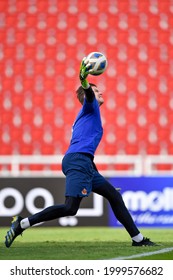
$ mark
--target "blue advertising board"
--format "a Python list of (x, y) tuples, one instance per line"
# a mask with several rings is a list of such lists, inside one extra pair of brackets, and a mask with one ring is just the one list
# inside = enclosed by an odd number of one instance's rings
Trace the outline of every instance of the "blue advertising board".
[[(118, 177), (109, 179), (110, 183), (117, 187), (121, 187), (121, 193), (123, 197), (124, 201), (134, 220), (137, 226), (144, 227), (173, 227), (173, 177)], [(115, 218), (113, 213), (111, 209), (109, 209), (109, 225), (119, 227), (121, 226), (119, 222)]]

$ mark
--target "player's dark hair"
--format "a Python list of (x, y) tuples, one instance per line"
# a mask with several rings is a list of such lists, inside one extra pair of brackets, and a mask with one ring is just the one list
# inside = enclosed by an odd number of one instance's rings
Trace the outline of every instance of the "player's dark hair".
[[(76, 91), (77, 97), (80, 103), (83, 105), (84, 101), (85, 91), (81, 85)], [(89, 83), (91, 87), (95, 86), (96, 88), (96, 85), (92, 83)]]

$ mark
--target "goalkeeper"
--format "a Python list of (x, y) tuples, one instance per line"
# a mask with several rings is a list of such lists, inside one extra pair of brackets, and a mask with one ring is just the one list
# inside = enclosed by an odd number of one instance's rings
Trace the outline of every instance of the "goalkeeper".
[(115, 216), (118, 220), (125, 228), (132, 239), (132, 246), (150, 246), (157, 245), (147, 238), (144, 238), (134, 223), (130, 214), (125, 205), (121, 195), (118, 190), (111, 185), (98, 171), (94, 163), (94, 155), (97, 147), (101, 140), (103, 132), (100, 114), (100, 107), (104, 102), (103, 95), (98, 89), (96, 85), (88, 83), (87, 77), (90, 72), (90, 66), (84, 58), (81, 64), (79, 78), (80, 76), (81, 86), (76, 90), (77, 97), (82, 105), (82, 107), (74, 123), (73, 127), (72, 138), (68, 149), (62, 161), (62, 170), (66, 177), (66, 184), (65, 203), (61, 205), (55, 205), (48, 207), (41, 211), (27, 218), (23, 218), (20, 216), (15, 217), (5, 238), (5, 246), (9, 248), (17, 236), (22, 234), (22, 232), (33, 225), (66, 216), (72, 216), (76, 214), (80, 206), (81, 200), (92, 192), (96, 193), (106, 198), (110, 204)]

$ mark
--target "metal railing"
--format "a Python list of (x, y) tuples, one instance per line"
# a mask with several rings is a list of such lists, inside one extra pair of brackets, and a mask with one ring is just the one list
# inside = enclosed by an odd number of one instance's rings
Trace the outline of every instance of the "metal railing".
[[(137, 155), (95, 155), (95, 162), (101, 174), (105, 176), (139, 176), (146, 175), (150, 176), (159, 175), (172, 175), (173, 171), (173, 156), (165, 155), (159, 155), (153, 156), (149, 155), (145, 156)], [(19, 155), (5, 156), (0, 155), (0, 177), (8, 176), (15, 177), (25, 176), (23, 177), (30, 176), (32, 177), (37, 176), (55, 176), (62, 177), (64, 176), (61, 169), (61, 164), (63, 155)]]

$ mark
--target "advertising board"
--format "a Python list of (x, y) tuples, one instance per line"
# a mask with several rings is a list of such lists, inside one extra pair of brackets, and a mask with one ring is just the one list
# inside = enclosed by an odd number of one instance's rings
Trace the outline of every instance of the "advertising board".
[[(130, 212), (137, 226), (144, 227), (173, 227), (173, 177), (127, 177), (123, 178), (121, 177), (111, 178), (108, 180), (115, 186), (121, 188), (121, 193), (126, 205)], [(111, 209), (109, 209), (109, 226), (120, 226), (117, 220), (115, 220), (113, 213)]]
[[(124, 201), (138, 227), (173, 227), (173, 177), (115, 177), (107, 179), (116, 187), (120, 187)], [(1, 226), (9, 226), (12, 216), (19, 215), (26, 217), (31, 215), (51, 205), (64, 203), (65, 179), (63, 178), (57, 178), (0, 178), (0, 214)], [(88, 197), (83, 199), (79, 210), (76, 216), (70, 217), (65, 217), (42, 224), (45, 226), (104, 226), (121, 227), (120, 223), (116, 219), (107, 201), (97, 194), (92, 194)]]
[[(0, 178), (0, 220), (1, 226), (8, 226), (11, 222), (11, 217), (16, 215), (20, 215), (23, 217), (27, 217), (49, 206), (56, 204), (63, 204), (65, 200), (64, 194), (65, 190), (65, 178), (57, 178)], [(108, 216), (106, 204), (102, 197), (96, 194), (92, 194), (88, 197), (83, 199), (77, 214), (75, 217), (65, 217), (48, 222), (43, 224), (45, 226), (108, 226)]]

